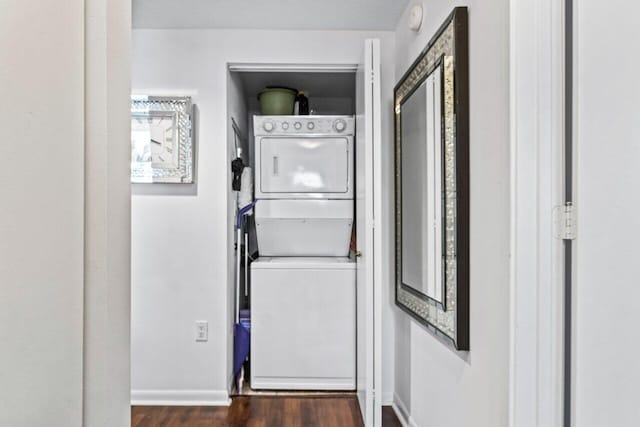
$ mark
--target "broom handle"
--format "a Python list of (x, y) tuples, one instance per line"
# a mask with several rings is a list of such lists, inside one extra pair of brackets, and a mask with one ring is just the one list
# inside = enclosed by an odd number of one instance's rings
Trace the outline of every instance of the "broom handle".
[(244, 294), (246, 298), (248, 295), (248, 281), (249, 273), (248, 269), (249, 257), (248, 233), (246, 232), (244, 233), (245, 255), (245, 273), (244, 290)]
[(237, 227), (237, 240), (236, 238), (237, 245), (237, 252), (236, 257), (237, 255), (236, 270), (237, 271), (236, 278), (236, 292), (235, 323), (239, 323), (240, 297), (240, 281), (241, 273), (240, 269), (241, 265), (241, 227)]

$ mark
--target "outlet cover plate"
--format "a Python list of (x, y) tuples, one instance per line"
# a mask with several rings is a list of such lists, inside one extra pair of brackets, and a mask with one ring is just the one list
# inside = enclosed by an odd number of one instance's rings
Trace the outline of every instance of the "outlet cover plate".
[(196, 336), (195, 340), (198, 342), (204, 342), (208, 341), (208, 322), (206, 321), (196, 321)]

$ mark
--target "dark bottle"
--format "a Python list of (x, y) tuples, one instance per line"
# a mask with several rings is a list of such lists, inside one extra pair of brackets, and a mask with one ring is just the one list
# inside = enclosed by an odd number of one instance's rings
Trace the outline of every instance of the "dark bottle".
[(296, 96), (296, 101), (298, 104), (298, 114), (301, 115), (309, 115), (309, 102), (307, 97), (305, 96), (303, 91), (299, 91), (297, 97)]

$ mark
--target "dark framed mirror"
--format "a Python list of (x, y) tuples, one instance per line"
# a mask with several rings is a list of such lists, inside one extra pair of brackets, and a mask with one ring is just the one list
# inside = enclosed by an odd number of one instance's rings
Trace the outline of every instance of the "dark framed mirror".
[(458, 6), (450, 15), (396, 86), (394, 92), (395, 122), (396, 302), (398, 306), (437, 334), (446, 338), (458, 350), (469, 350), (469, 137), (467, 8)]

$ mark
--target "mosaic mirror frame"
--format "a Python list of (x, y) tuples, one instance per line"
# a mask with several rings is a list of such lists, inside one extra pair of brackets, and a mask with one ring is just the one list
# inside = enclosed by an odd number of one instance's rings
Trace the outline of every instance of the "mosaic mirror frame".
[[(394, 88), (395, 162), (395, 256), (396, 272), (395, 299), (398, 306), (434, 333), (444, 338), (458, 350), (469, 350), (469, 142), (468, 63), (468, 23), (466, 7), (456, 7)], [(442, 248), (443, 292), (446, 303), (439, 303), (403, 282), (402, 202), (403, 198), (402, 171), (402, 115), (403, 105), (437, 67), (443, 67), (441, 112), (443, 168), (442, 179)]]
[[(190, 97), (183, 96), (175, 97), (134, 95), (131, 99), (132, 146), (131, 169), (131, 183), (179, 183), (190, 184), (194, 183), (194, 174), (193, 107)], [(137, 146), (141, 143), (136, 139), (136, 129), (137, 123), (156, 120), (165, 120), (171, 124), (171, 131), (172, 149), (177, 150), (174, 161), (163, 164), (153, 159), (153, 154), (149, 153), (142, 159)], [(152, 146), (151, 141), (146, 144)]]

